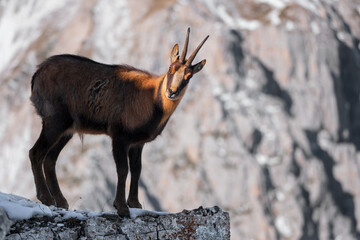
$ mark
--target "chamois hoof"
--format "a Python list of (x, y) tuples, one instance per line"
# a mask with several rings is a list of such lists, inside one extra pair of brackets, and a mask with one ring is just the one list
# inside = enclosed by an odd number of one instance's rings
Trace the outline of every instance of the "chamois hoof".
[(60, 200), (56, 200), (56, 207), (60, 208), (69, 209), (69, 205), (66, 199), (62, 199)]
[(125, 203), (125, 205), (121, 204), (121, 207), (119, 204), (115, 204), (114, 202), (114, 206), (117, 210), (118, 215), (121, 217), (130, 217), (130, 213), (129, 209)]
[(142, 205), (138, 202), (140, 201), (135, 200), (137, 201), (133, 200), (129, 200), (128, 199), (127, 204), (130, 208), (137, 208), (142, 209)]
[(123, 208), (119, 208), (118, 207), (117, 212), (120, 217), (130, 217), (130, 212), (128, 208), (129, 207), (121, 207)]

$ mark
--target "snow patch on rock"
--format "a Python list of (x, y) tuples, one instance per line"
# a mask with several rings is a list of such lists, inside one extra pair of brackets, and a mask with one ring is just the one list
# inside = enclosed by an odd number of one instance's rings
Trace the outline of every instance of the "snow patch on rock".
[[(79, 210), (73, 211), (59, 208), (52, 206), (49, 207), (43, 204), (36, 202), (30, 200), (16, 195), (1, 193), (0, 191), (0, 208), (4, 208), (3, 209), (11, 220), (24, 220), (29, 219), (35, 217), (54, 217), (60, 220), (65, 220), (73, 218), (80, 220), (85, 220), (92, 217), (98, 217), (104, 215), (117, 215), (116, 212), (93, 212), (86, 210)], [(134, 219), (139, 216), (153, 216), (166, 215), (170, 213), (165, 212), (153, 211), (133, 208), (129, 208), (130, 212), (130, 218)]]

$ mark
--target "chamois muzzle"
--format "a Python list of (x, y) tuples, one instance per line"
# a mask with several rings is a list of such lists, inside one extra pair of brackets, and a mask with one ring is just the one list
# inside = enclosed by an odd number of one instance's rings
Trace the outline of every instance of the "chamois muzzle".
[(175, 91), (175, 93), (173, 90), (169, 89), (169, 98), (171, 99), (175, 99), (178, 93), (177, 92), (179, 91)]

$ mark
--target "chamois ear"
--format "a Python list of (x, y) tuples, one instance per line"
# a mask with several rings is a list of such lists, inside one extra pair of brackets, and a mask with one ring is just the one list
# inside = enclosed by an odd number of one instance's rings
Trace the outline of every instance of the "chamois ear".
[(200, 62), (192, 66), (193, 74), (197, 73), (198, 72), (203, 68), (206, 63), (206, 59), (205, 59)]
[(171, 55), (171, 64), (175, 62), (175, 61), (179, 59), (179, 48), (178, 44), (175, 44), (172, 50)]

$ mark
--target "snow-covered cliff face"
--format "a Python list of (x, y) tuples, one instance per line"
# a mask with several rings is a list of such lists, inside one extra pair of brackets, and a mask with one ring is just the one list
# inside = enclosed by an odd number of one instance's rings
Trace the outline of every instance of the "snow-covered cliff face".
[[(191, 26), (190, 51), (209, 33), (210, 37), (198, 55), (197, 60), (208, 59), (204, 70), (192, 79), (187, 93), (162, 135), (154, 142), (145, 146), (141, 184), (141, 200), (145, 208), (170, 211), (195, 208), (200, 205), (218, 205), (230, 212), (232, 239), (328, 239), (338, 237), (354, 239), (360, 235), (360, 111), (359, 104), (360, 82), (360, 2), (356, 0), (341, 1), (331, 0), (266, 0), (218, 1), (214, 0), (180, 1), (57, 1), (6, 1), (0, 1), (0, 120), (0, 190), (35, 198), (35, 191), (27, 153), (37, 138), (41, 127), (41, 123), (29, 101), (31, 76), (40, 62), (50, 55), (61, 53), (73, 53), (83, 55), (104, 63), (125, 63), (161, 74), (168, 69), (170, 51), (175, 43), (183, 44), (187, 27)], [(71, 208), (87, 208), (94, 211), (111, 209), (115, 189), (116, 177), (109, 138), (100, 136), (85, 136), (84, 143), (74, 137), (60, 156), (57, 168), (61, 186)]]

